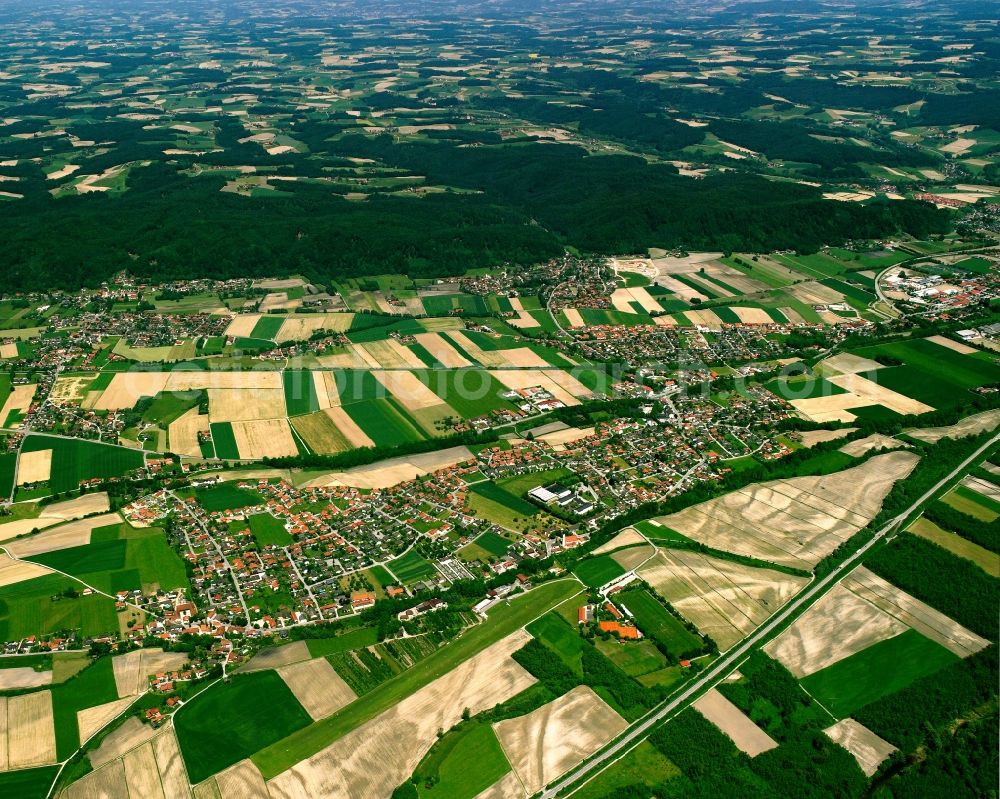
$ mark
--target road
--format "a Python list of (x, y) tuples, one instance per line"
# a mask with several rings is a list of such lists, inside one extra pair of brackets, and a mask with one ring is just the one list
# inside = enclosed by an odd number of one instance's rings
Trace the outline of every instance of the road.
[(864, 544), (825, 577), (814, 583), (739, 645), (725, 654), (682, 692), (645, 716), (605, 750), (568, 773), (540, 795), (543, 799), (551, 799), (569, 786), (618, 757), (644, 738), (654, 726), (683, 709), (692, 699), (722, 679), (753, 649), (781, 627), (784, 623), (816, 601), (836, 582), (853, 569), (869, 550), (891, 533), (914, 511), (930, 499), (943, 487), (979, 458), (990, 447), (1000, 440), (1000, 432), (991, 438), (901, 513), (892, 519)]

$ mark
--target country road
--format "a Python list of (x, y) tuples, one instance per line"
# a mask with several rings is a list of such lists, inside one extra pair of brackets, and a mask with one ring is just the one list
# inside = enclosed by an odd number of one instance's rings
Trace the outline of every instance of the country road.
[(682, 692), (648, 714), (603, 751), (569, 772), (540, 794), (541, 799), (551, 799), (570, 786), (622, 754), (645, 737), (654, 726), (685, 708), (690, 701), (726, 676), (751, 650), (764, 641), (787, 621), (819, 599), (831, 586), (853, 569), (869, 550), (888, 535), (915, 510), (929, 500), (944, 486), (980, 457), (988, 449), (1000, 440), (999, 432), (981, 446), (953, 470), (911, 504), (907, 509), (889, 521), (866, 543), (860, 547), (829, 574), (809, 587), (740, 644), (725, 654)]

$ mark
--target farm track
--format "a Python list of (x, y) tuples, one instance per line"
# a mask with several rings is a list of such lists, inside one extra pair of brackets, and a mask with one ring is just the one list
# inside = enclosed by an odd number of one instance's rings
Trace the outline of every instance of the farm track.
[(656, 725), (675, 716), (690, 705), (693, 700), (717, 684), (753, 650), (758, 648), (787, 623), (804, 612), (853, 569), (872, 548), (884, 540), (888, 540), (902, 523), (1000, 440), (999, 432), (982, 445), (908, 507), (877, 531), (873, 537), (849, 556), (829, 574), (807, 588), (754, 633), (719, 659), (699, 678), (675, 697), (670, 699), (638, 721), (622, 736), (603, 751), (566, 774), (550, 787), (536, 795), (542, 799), (552, 799), (592, 773), (600, 770), (646, 738)]

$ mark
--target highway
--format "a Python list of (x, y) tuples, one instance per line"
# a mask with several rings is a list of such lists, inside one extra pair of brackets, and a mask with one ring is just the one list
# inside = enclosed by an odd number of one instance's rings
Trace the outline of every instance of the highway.
[(811, 585), (740, 644), (726, 653), (679, 694), (646, 715), (607, 748), (569, 772), (540, 794), (542, 799), (551, 799), (574, 783), (612, 761), (646, 737), (653, 727), (686, 707), (689, 702), (725, 677), (753, 649), (766, 640), (786, 622), (818, 600), (827, 590), (856, 566), (869, 550), (894, 531), (896, 527), (983, 454), (986, 450), (1000, 440), (999, 432), (991, 438), (901, 513), (889, 521), (866, 543), (860, 547), (829, 574)]

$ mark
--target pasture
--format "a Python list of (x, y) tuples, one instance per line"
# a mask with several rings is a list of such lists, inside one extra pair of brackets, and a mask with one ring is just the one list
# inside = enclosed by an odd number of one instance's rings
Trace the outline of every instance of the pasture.
[(575, 673), (582, 676), (582, 652), (585, 642), (576, 629), (558, 613), (550, 612), (528, 625), (526, 629), (535, 638), (542, 642), (553, 652)]

